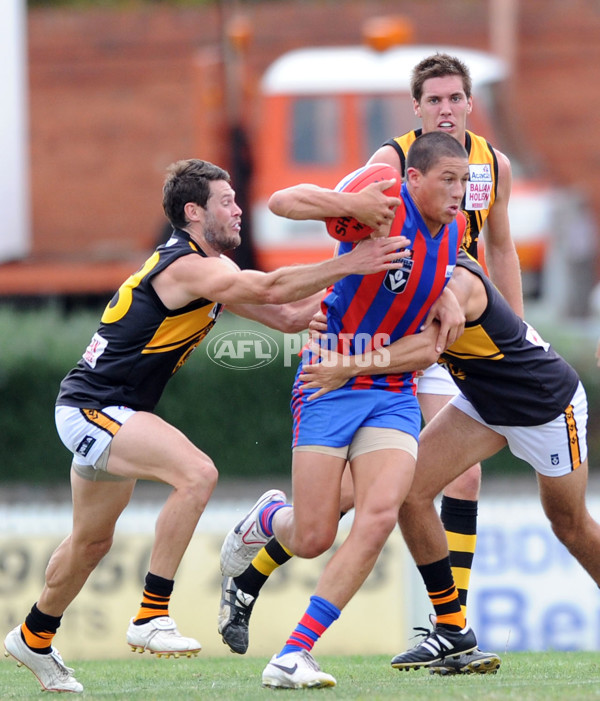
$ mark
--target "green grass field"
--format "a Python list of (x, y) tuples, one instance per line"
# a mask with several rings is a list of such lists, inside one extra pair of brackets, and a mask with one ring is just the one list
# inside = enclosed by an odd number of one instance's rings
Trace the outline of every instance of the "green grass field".
[[(321, 696), (326, 699), (347, 699), (375, 701), (385, 699), (463, 701), (501, 700), (522, 701), (576, 701), (600, 698), (600, 654), (591, 652), (549, 653), (510, 653), (503, 655), (502, 666), (497, 674), (442, 677), (431, 675), (425, 670), (402, 672), (392, 669), (386, 656), (317, 656), (322, 668), (337, 678), (337, 688), (298, 691), (301, 695)], [(203, 699), (253, 701), (283, 694), (287, 700), (293, 692), (262, 689), (260, 680), (266, 659), (241, 657), (178, 659), (156, 659), (148, 655), (134, 656), (130, 659), (110, 661), (87, 661), (74, 664), (77, 678), (85, 685), (83, 698), (152, 701), (191, 699)], [(28, 699), (39, 697), (41, 686), (26, 668), (18, 668), (12, 659), (1, 658), (0, 667), (0, 699)]]

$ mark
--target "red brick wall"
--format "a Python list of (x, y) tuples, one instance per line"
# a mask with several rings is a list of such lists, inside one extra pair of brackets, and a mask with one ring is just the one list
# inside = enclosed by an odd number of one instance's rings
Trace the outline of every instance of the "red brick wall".
[[(100, 259), (138, 255), (152, 244), (162, 221), (161, 186), (165, 168), (172, 160), (194, 156), (196, 112), (193, 61), (197, 51), (218, 42), (220, 17), (218, 9), (147, 7), (128, 10), (31, 10), (29, 16), (30, 135), (34, 254), (39, 258), (63, 256), (65, 250), (74, 258), (91, 255)], [(533, 152), (559, 183), (578, 185), (588, 193), (600, 221), (600, 79), (600, 4), (592, 0), (521, 0), (515, 74), (510, 85), (515, 126), (523, 128)], [(305, 45), (358, 43), (361, 39), (361, 24), (370, 16), (403, 12), (416, 23), (415, 41), (489, 48), (488, 3), (483, 0), (403, 0), (359, 2), (297, 0), (289, 2), (240, 3), (255, 28), (248, 57), (251, 73), (257, 77), (272, 60), (287, 49)]]

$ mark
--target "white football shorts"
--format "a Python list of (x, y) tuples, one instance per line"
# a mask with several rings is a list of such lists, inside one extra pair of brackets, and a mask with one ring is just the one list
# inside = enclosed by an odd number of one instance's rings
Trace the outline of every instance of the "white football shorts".
[(509, 448), (513, 455), (527, 462), (540, 474), (551, 477), (557, 477), (567, 474), (581, 465), (587, 459), (587, 444), (586, 439), (587, 431), (588, 405), (585, 390), (580, 382), (571, 400), (569, 407), (555, 419), (545, 424), (534, 426), (502, 426), (488, 424), (461, 392), (450, 401), (452, 405), (472, 418), (490, 428), (506, 438)]
[(442, 365), (435, 363), (425, 369), (423, 375), (415, 379), (418, 394), (425, 394), (440, 395), (452, 397), (456, 396), (459, 392), (458, 388), (447, 369)]
[(106, 469), (111, 441), (123, 424), (137, 412), (127, 407), (121, 406), (109, 406), (102, 409), (85, 409), (60, 405), (55, 408), (55, 420), (58, 433), (62, 442), (73, 454), (73, 464), (74, 468), (88, 466), (96, 470), (106, 471)]

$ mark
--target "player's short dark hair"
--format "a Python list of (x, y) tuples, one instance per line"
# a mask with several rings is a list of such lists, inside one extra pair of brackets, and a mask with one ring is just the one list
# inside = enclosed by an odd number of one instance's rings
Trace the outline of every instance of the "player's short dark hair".
[(423, 94), (423, 84), (428, 79), (455, 75), (461, 77), (463, 84), (463, 88), (467, 98), (471, 97), (472, 85), (472, 81), (469, 69), (466, 64), (456, 57), (448, 54), (438, 52), (424, 59), (416, 65), (413, 69), (411, 77), (411, 95), (418, 102), (420, 102)]
[(163, 187), (163, 207), (165, 214), (174, 228), (184, 228), (187, 224), (184, 209), (186, 203), (194, 202), (205, 209), (210, 193), (210, 181), (224, 180), (229, 183), (231, 182), (229, 173), (223, 169), (209, 162), (196, 159), (188, 159), (175, 162), (168, 167)]
[(406, 170), (411, 167), (416, 169), (425, 174), (442, 158), (448, 157), (468, 159), (468, 155), (464, 147), (459, 141), (449, 134), (442, 132), (435, 131), (422, 134), (413, 142), (408, 151), (406, 161)]

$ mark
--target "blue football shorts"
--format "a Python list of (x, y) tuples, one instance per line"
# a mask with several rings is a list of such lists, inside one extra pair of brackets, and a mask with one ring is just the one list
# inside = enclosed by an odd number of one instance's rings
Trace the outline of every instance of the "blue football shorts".
[(293, 417), (293, 429), (292, 448), (304, 445), (343, 447), (351, 444), (354, 436), (358, 429), (365, 426), (394, 429), (409, 434), (418, 441), (421, 424), (421, 415), (417, 398), (412, 392), (402, 393), (388, 391), (380, 389), (354, 389), (344, 386), (309, 402), (308, 398), (315, 392), (303, 392), (301, 383), (293, 389), (291, 405)]

